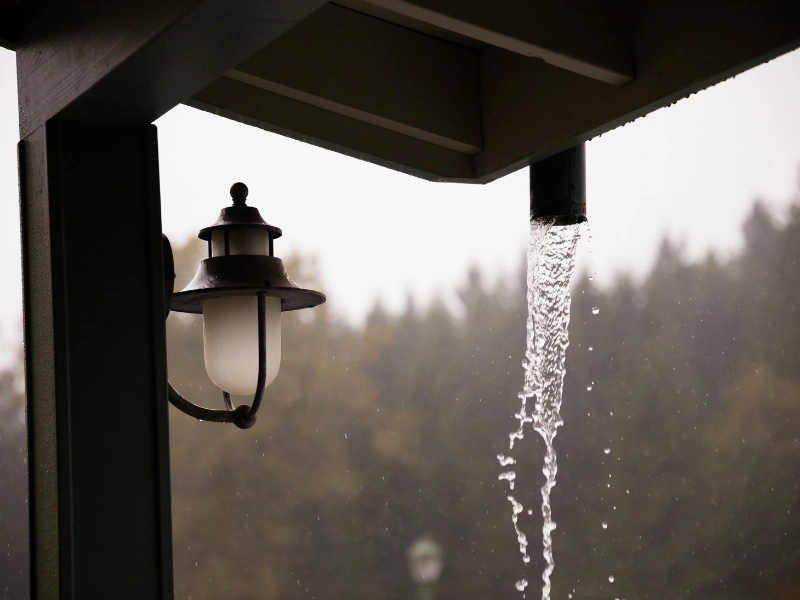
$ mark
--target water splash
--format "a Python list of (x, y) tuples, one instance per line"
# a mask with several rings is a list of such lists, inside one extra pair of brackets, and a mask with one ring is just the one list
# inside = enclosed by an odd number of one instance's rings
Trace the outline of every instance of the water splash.
[(519, 528), (519, 515), (524, 509), (523, 505), (517, 501), (511, 494), (507, 498), (512, 506), (512, 523), (516, 533), (520, 551), (524, 563), (530, 563), (530, 557), (527, 553), (527, 547), (528, 543), (526, 534)]
[(512, 457), (507, 457), (503, 454), (499, 454), (498, 453), (497, 458), (501, 466), (507, 466), (512, 464), (516, 464), (516, 460)]
[(504, 480), (508, 481), (509, 485), (509, 490), (514, 490), (514, 481), (516, 477), (516, 473), (513, 471), (508, 471), (501, 473), (498, 477), (499, 480)]
[[(545, 482), (541, 489), (543, 525), (543, 554), (546, 564), (542, 577), (543, 581), (542, 600), (549, 600), (551, 587), (550, 580), (554, 567), (552, 544), (552, 533), (556, 526), (552, 518), (550, 494), (556, 482), (557, 458), (553, 443), (558, 427), (563, 424), (560, 415), (563, 388), (565, 355), (568, 344), (568, 331), (570, 300), (569, 286), (575, 263), (575, 248), (580, 235), (581, 225), (552, 227), (550, 223), (532, 221), (528, 249), (527, 295), (528, 305), (527, 336), (527, 348), (524, 362), (525, 378), (523, 391), (518, 395), (522, 405), (515, 417), (518, 421), (518, 429), (509, 435), (509, 449), (513, 450), (516, 441), (523, 439), (525, 423), (532, 423), (533, 429), (542, 436), (546, 447), (543, 470)], [(520, 551), (525, 563), (530, 561), (527, 551), (527, 538), (518, 525), (518, 516), (524, 507), (512, 496), (507, 496), (512, 505), (512, 520), (520, 545)], [(529, 414), (528, 401), (534, 398), (534, 405)]]

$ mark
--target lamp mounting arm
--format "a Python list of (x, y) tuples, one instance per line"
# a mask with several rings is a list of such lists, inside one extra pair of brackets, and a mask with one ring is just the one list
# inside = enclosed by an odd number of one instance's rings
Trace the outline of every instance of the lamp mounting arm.
[[(195, 404), (181, 396), (168, 381), (168, 399), (176, 408), (198, 420), (225, 423), (232, 423), (242, 429), (250, 428), (255, 424), (257, 412), (261, 405), (265, 388), (267, 367), (266, 334), (266, 294), (257, 294), (259, 366), (256, 391), (251, 406), (243, 405), (235, 408), (228, 392), (223, 391), (223, 399), (226, 406), (226, 410), (206, 408)], [(165, 301), (165, 320), (168, 316), (174, 290), (174, 260), (171, 245), (166, 235), (162, 234)]]

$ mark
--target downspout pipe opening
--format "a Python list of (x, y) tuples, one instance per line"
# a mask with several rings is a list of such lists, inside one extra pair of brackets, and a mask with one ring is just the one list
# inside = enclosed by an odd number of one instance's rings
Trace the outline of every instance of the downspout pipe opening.
[(572, 225), (586, 221), (586, 190), (585, 145), (582, 143), (530, 166), (530, 219), (550, 223), (556, 226)]

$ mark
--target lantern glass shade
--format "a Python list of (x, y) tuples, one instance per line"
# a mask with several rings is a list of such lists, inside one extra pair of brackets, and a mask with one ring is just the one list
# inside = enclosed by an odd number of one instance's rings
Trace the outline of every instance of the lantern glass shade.
[[(216, 386), (232, 395), (252, 395), (256, 392), (259, 366), (257, 297), (253, 295), (243, 296), (232, 296), (210, 299), (203, 302), (203, 325), (205, 366), (209, 377)], [(277, 375), (281, 358), (281, 298), (266, 297), (266, 377), (265, 386), (270, 385)]]
[(269, 244), (268, 233), (265, 229), (242, 228), (232, 228), (227, 231), (228, 237), (228, 252), (225, 251), (225, 231), (221, 229), (213, 231), (211, 235), (211, 256), (215, 257), (219, 256), (230, 255), (269, 255)]

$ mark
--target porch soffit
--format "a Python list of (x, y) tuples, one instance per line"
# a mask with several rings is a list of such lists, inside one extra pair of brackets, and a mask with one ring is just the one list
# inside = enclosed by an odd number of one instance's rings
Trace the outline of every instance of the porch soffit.
[(720, 0), (633, 1), (439, 0), (344, 0), (326, 5), (186, 101), (189, 105), (428, 179), (485, 183), (672, 103), (800, 45), (800, 4), (794, 0), (764, 0), (757, 3)]
[(144, 0), (138, 3), (109, 3), (102, 0), (0, 0), (0, 38), (17, 51), (21, 135), (26, 136), (56, 115), (67, 120), (130, 123), (151, 122), (179, 102), (428, 179), (483, 183), (532, 163), (676, 101), (800, 45), (800, 1), (731, 2), (727, 0), (491, 0), (301, 0)]

